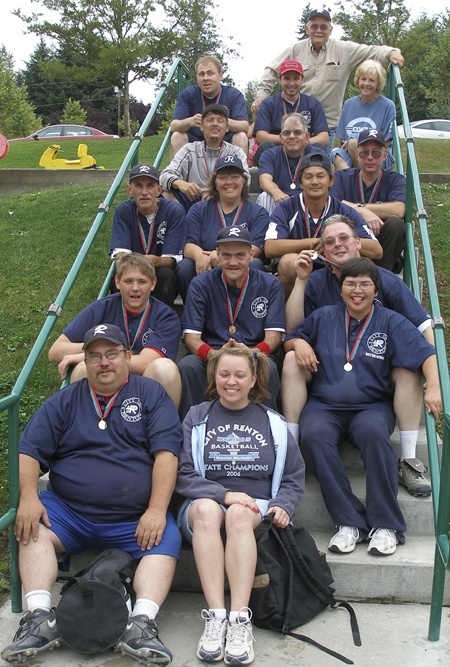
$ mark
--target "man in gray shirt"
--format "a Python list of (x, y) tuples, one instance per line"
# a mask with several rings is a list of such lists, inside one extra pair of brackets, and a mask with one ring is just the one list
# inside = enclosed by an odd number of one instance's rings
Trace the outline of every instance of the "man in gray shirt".
[(292, 59), (301, 61), (304, 73), (302, 92), (315, 98), (322, 104), (330, 130), (330, 147), (333, 143), (335, 132), (341, 112), (346, 87), (349, 75), (353, 69), (367, 59), (372, 58), (378, 60), (385, 66), (390, 62), (403, 66), (404, 59), (399, 49), (389, 46), (370, 46), (349, 41), (341, 41), (330, 38), (333, 29), (329, 12), (322, 9), (311, 11), (306, 27), (307, 39), (302, 40), (291, 46), (278, 56), (273, 61), (265, 70), (256, 90), (255, 100), (252, 106), (252, 111), (254, 115), (262, 100), (270, 95), (277, 78), (279, 66), (285, 60)]

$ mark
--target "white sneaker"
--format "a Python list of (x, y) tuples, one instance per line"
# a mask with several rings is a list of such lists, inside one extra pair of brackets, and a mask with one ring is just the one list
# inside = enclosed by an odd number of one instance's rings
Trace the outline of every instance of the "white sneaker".
[(226, 639), (224, 663), (227, 665), (244, 665), (252, 663), (254, 659), (253, 643), (254, 639), (252, 632), (251, 615), (251, 610), (243, 607), (240, 611), (249, 613), (249, 618), (243, 617), (238, 617), (235, 623), (229, 623)]
[(369, 534), (370, 541), (367, 550), (371, 555), (392, 555), (396, 550), (396, 546), (398, 542), (395, 531), (393, 529), (381, 528), (372, 528)]
[(205, 622), (205, 626), (204, 631), (198, 643), (197, 656), (200, 660), (207, 662), (215, 662), (222, 661), (224, 657), (224, 649), (228, 623), (228, 619), (216, 620), (214, 613), (203, 608), (201, 615)]
[(356, 544), (362, 541), (359, 531), (356, 527), (344, 526), (339, 526), (339, 530), (331, 539), (327, 548), (331, 551), (341, 553), (349, 553), (354, 551)]

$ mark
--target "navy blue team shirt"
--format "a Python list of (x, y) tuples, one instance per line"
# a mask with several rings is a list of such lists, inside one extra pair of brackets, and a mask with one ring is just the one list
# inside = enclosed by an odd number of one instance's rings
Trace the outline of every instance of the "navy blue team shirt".
[[(303, 155), (307, 155), (313, 152), (326, 154), (326, 151), (319, 147), (307, 144), (301, 157), (289, 158), (284, 152), (282, 146), (276, 146), (263, 152), (260, 157), (258, 169), (259, 169), (259, 175), (268, 174), (273, 178), (274, 183), (286, 194), (290, 196), (299, 194), (301, 188), (298, 177), (295, 181), (296, 189), (291, 189), (292, 179), (290, 175), (290, 170), (293, 176), (299, 160), (302, 160)], [(289, 169), (288, 167), (287, 159), (289, 163)]]
[[(151, 306), (150, 310), (143, 324), (140, 335), (133, 346), (132, 353), (139, 354), (143, 348), (151, 348), (175, 362), (177, 356), (181, 331), (179, 319), (173, 309), (151, 296), (149, 300)], [(122, 306), (123, 302), (119, 292), (93, 302), (80, 312), (62, 332), (70, 341), (79, 343), (83, 342), (85, 333), (94, 326), (102, 322), (117, 325), (126, 335), (126, 329)], [(141, 315), (128, 312), (129, 338), (132, 344), (140, 323)]]
[(151, 479), (155, 452), (166, 450), (179, 457), (182, 439), (181, 428), (175, 406), (160, 384), (149, 379), (130, 374), (106, 419), (107, 429), (101, 431), (98, 427), (99, 418), (94, 408), (86, 378), (74, 383), (53, 395), (39, 408), (25, 429), (19, 443), (20, 453), (28, 455), (50, 470), (48, 488), (58, 496), (73, 510), (95, 523), (109, 523), (137, 520), (147, 508), (151, 492)]
[[(358, 168), (350, 168), (335, 172), (333, 186), (331, 187), (330, 194), (340, 200), (345, 200), (357, 203), (361, 203), (368, 202), (375, 184), (369, 187), (363, 185), (363, 196), (361, 199), (359, 188), (359, 174), (361, 170)], [(404, 176), (396, 172), (386, 170), (382, 170), (382, 176), (380, 184), (373, 203), (379, 202), (384, 203), (392, 201), (406, 202), (406, 180)]]
[(283, 110), (282, 101), (282, 92), (264, 99), (259, 107), (254, 129), (254, 136), (259, 131), (265, 131), (271, 134), (279, 134), (281, 131), (281, 120), (284, 115), (295, 111), (304, 117), (310, 134), (314, 136), (322, 132), (330, 132), (322, 106), (319, 101), (312, 97), (304, 94), (300, 94), (300, 102), (296, 110), (296, 103), (292, 104), (284, 98), (285, 111)]
[[(284, 296), (281, 284), (275, 276), (259, 270), (249, 269), (249, 284), (241, 308), (235, 321), (236, 333), (230, 334), (229, 329), (230, 323), (228, 317), (226, 291), (222, 279), (222, 268), (216, 267), (210, 271), (197, 275), (190, 283), (181, 323), (184, 332), (200, 333), (203, 341), (213, 347), (218, 348), (225, 344), (230, 337), (251, 347), (264, 340), (266, 329), (285, 332)], [(227, 287), (233, 312), (240, 294), (241, 288)]]

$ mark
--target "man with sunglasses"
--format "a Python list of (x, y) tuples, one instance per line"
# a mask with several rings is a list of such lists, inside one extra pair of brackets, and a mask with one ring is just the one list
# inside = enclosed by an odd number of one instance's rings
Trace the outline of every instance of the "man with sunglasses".
[[(8, 662), (22, 662), (61, 645), (52, 599), (52, 590), (57, 574), (57, 554), (66, 557), (90, 549), (120, 548), (139, 561), (134, 579), (136, 600), (125, 631), (114, 649), (145, 664), (169, 665), (172, 660), (171, 652), (160, 642), (155, 618), (169, 591), (182, 541), (174, 517), (167, 511), (175, 483), (182, 436), (179, 419), (173, 403), (159, 384), (129, 372), (132, 357), (126, 336), (116, 325), (100, 323), (85, 333), (83, 347), (88, 377), (56, 393), (41, 406), (25, 429), (19, 444), (20, 496), (14, 531), (19, 545), (19, 565), (27, 609), (12, 643), (2, 651), (1, 657)], [(41, 466), (49, 470), (49, 487), (38, 494), (38, 480)], [(107, 611), (103, 622), (109, 623)]]
[(405, 246), (406, 232), (404, 218), (406, 207), (406, 180), (404, 176), (396, 172), (381, 168), (388, 153), (384, 134), (378, 129), (366, 129), (360, 133), (358, 140), (357, 157), (360, 168), (349, 168), (336, 172), (330, 193), (358, 212), (375, 235), (383, 250), (383, 257), (376, 261), (377, 265), (399, 274), (403, 266), (402, 254)]
[(299, 113), (305, 120), (310, 143), (327, 149), (329, 141), (329, 129), (322, 106), (315, 98), (300, 92), (304, 77), (303, 70), (301, 63), (295, 60), (287, 60), (280, 64), (279, 73), (279, 81), (282, 91), (263, 100), (258, 110), (255, 122), (254, 133), (259, 147), (254, 158), (254, 162), (258, 167), (260, 156), (264, 151), (281, 143), (281, 120), (287, 113)]
[(284, 116), (281, 120), (280, 145), (274, 147), (264, 151), (261, 156), (259, 163), (259, 184), (262, 192), (257, 199), (257, 203), (267, 209), (270, 214), (275, 205), (281, 201), (299, 193), (301, 190), (299, 178), (300, 170), (300, 163), (303, 156), (315, 152), (327, 153), (316, 144), (311, 144), (310, 136), (304, 116), (298, 113), (291, 113)]
[[(288, 333), (300, 325), (305, 319), (320, 307), (338, 304), (342, 302), (339, 284), (342, 265), (349, 260), (360, 257), (360, 240), (352, 221), (344, 215), (333, 215), (324, 222), (321, 233), (324, 257), (320, 260), (326, 268), (314, 271), (310, 250), (302, 251), (297, 257), (295, 264), (297, 277), (290, 297), (286, 305), (286, 322)], [(416, 456), (418, 433), (423, 407), (422, 400), (422, 386), (420, 373), (413, 373), (403, 368), (394, 368), (391, 378), (394, 389), (394, 407), (399, 426), (400, 456), (398, 463), (398, 475), (400, 483), (414, 496), (428, 496), (431, 492), (430, 482), (425, 476), (426, 468)], [(296, 355), (289, 351), (285, 357), (282, 375), (282, 397), (283, 413), (294, 436), (298, 438), (299, 417), (307, 400), (307, 384), (316, 369), (311, 346), (305, 341), (297, 344)], [(403, 281), (398, 276), (383, 268), (378, 268), (379, 286), (375, 302), (380, 306), (395, 311), (411, 322), (430, 345), (435, 345), (431, 317)]]
[(64, 328), (63, 332), (50, 348), (49, 361), (58, 364), (58, 371), (62, 380), (66, 377), (68, 368), (72, 367), (71, 382), (84, 378), (87, 371), (83, 349), (83, 341), (86, 331), (93, 326), (106, 321), (119, 327), (128, 340), (128, 347), (131, 351), (130, 372), (150, 378), (162, 384), (178, 408), (181, 391), (181, 382), (176, 362), (181, 330), (179, 318), (174, 310), (151, 295), (156, 284), (155, 269), (151, 261), (139, 253), (128, 253), (118, 260), (115, 281), (118, 292), (93, 302), (82, 311)]
[(329, 151), (332, 148), (337, 125), (340, 117), (345, 92), (349, 75), (358, 65), (370, 58), (378, 60), (386, 67), (391, 62), (403, 65), (404, 59), (400, 50), (389, 46), (370, 46), (349, 41), (331, 39), (333, 29), (329, 12), (323, 9), (315, 9), (310, 12), (306, 28), (307, 39), (302, 40), (289, 47), (266, 68), (258, 85), (252, 107), (253, 115), (257, 112), (262, 101), (270, 95), (277, 80), (278, 69), (283, 61), (290, 59), (301, 61), (303, 68), (304, 77), (302, 92), (317, 99), (322, 105), (330, 131)]

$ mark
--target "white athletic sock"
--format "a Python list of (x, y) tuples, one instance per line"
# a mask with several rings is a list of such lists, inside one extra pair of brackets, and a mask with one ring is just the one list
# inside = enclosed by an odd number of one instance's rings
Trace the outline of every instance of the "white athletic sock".
[(401, 430), (399, 433), (400, 437), (400, 459), (416, 458), (416, 448), (418, 436), (418, 430), (412, 431), (405, 431)]
[(220, 608), (216, 609), (212, 608), (209, 608), (209, 611), (214, 614), (216, 620), (221, 621), (225, 619), (227, 615), (226, 610), (225, 608)]
[(299, 435), (299, 423), (289, 423), (288, 421), (287, 426), (289, 431), (293, 436), (296, 442), (298, 443)]
[(36, 609), (42, 609), (50, 612), (52, 600), (51, 593), (45, 590), (34, 590), (36, 591), (31, 591), (25, 595), (25, 598), (28, 611), (33, 611)]
[(230, 611), (229, 617), (229, 621), (231, 624), (236, 623), (238, 618), (244, 618), (249, 621), (249, 612), (242, 609), (238, 611)]
[(154, 602), (148, 599), (137, 598), (131, 615), (133, 616), (142, 615), (146, 615), (150, 620), (155, 619), (159, 610), (159, 606)]

